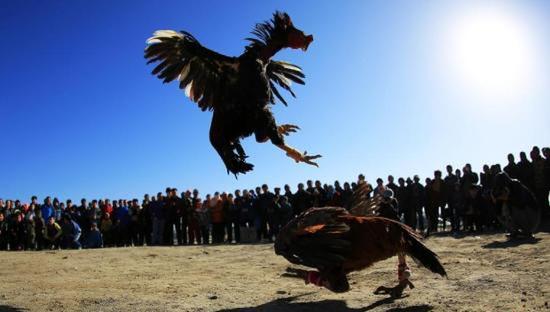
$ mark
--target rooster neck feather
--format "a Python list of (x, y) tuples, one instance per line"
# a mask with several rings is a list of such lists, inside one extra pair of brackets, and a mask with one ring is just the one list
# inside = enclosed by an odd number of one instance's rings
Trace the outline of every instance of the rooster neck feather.
[(253, 55), (260, 58), (265, 61), (269, 60), (274, 55), (284, 47), (286, 39), (285, 36), (285, 32), (284, 19), (289, 17), (286, 13), (279, 12), (275, 12), (271, 20), (256, 24), (251, 33), (256, 37), (254, 38), (246, 38), (250, 43), (245, 49), (245, 55)]

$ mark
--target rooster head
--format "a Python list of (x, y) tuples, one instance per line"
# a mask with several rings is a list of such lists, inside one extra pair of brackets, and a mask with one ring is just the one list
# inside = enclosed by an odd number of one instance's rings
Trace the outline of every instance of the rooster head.
[(262, 47), (269, 46), (276, 47), (277, 49), (286, 48), (301, 49), (306, 51), (309, 45), (313, 40), (313, 35), (307, 35), (302, 31), (298, 29), (294, 26), (290, 17), (287, 13), (276, 11), (273, 15), (272, 19), (263, 23), (257, 23), (252, 33), (258, 37), (256, 38), (246, 38), (253, 43), (253, 46), (258, 46)]
[(313, 35), (306, 35), (303, 31), (298, 29), (294, 26), (290, 17), (287, 13), (277, 11), (274, 14), (273, 20), (275, 27), (275, 31), (281, 34), (281, 38), (285, 47), (296, 49), (301, 49), (304, 51), (306, 51), (309, 45), (313, 40)]

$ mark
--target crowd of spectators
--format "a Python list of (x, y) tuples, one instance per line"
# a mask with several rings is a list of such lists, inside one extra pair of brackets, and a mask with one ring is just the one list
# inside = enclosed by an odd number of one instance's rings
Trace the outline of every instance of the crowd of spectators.
[(387, 176), (387, 184), (380, 177), (372, 187), (362, 174), (352, 183), (335, 181), (333, 185), (323, 184), (319, 181), (307, 181), (305, 185), (300, 183), (294, 193), (289, 185), (271, 190), (267, 185), (248, 190), (237, 190), (233, 193), (217, 192), (202, 199), (198, 190), (186, 191), (179, 194), (177, 189), (169, 188), (153, 196), (145, 195), (141, 201), (121, 199), (117, 200), (102, 199), (89, 201), (83, 198), (78, 206), (69, 199), (63, 202), (55, 198), (46, 197), (41, 204), (36, 196), (32, 197), (30, 203), (23, 203), (19, 200), (0, 200), (0, 250), (22, 250), (65, 249), (138, 246), (240, 243), (245, 233), (257, 242), (270, 242), (277, 236), (279, 229), (295, 216), (311, 207), (334, 206), (350, 208), (353, 191), (363, 183), (373, 191), (368, 196), (389, 196), (395, 199), (397, 216), (401, 221), (425, 234), (441, 231), (464, 232), (476, 232), (500, 229), (496, 209), (490, 195), (496, 174), (503, 171), (513, 178), (519, 180), (533, 192), (545, 215), (549, 214), (548, 198), (550, 187), (550, 148), (544, 148), (542, 156), (538, 147), (533, 147), (529, 160), (524, 152), (520, 152), (520, 161), (516, 162), (512, 154), (508, 154), (508, 164), (503, 168), (499, 165), (484, 165), (479, 176), (468, 163), (460, 170), (447, 165), (445, 177), (438, 169), (422, 183), (417, 174), (412, 178), (397, 178), (397, 185), (393, 176)]

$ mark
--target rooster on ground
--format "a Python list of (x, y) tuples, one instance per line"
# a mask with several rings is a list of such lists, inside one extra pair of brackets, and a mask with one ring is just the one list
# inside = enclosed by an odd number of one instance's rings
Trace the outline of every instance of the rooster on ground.
[[(410, 256), (429, 270), (442, 276), (446, 276), (445, 270), (435, 254), (421, 242), (421, 236), (411, 228), (397, 221), (377, 216), (357, 216), (349, 213), (345, 208), (335, 207), (326, 207), (322, 208), (311, 208), (288, 223), (281, 231), (275, 243), (275, 253), (283, 256), (292, 263), (317, 269), (310, 271), (298, 269), (287, 269), (287, 276), (303, 278), (307, 283), (311, 283), (328, 289), (334, 292), (344, 292), (349, 290), (348, 273), (364, 269), (375, 263), (398, 255), (398, 274), (399, 284), (392, 288), (380, 286), (374, 293), (387, 293), (398, 298), (407, 286), (414, 287), (409, 280), (410, 270), (406, 263), (405, 254)], [(351, 209), (352, 213), (368, 214), (376, 210), (380, 203), (380, 198), (361, 200), (361, 190), (355, 196), (355, 203)]]
[(254, 134), (258, 143), (269, 140), (297, 162), (302, 162), (317, 166), (315, 160), (321, 155), (307, 155), (285, 144), (284, 136), (297, 131), (299, 127), (287, 124), (278, 126), (270, 109), (270, 104), (274, 104), (276, 98), (286, 105), (285, 101), (275, 86), (275, 84), (294, 95), (290, 87), (292, 82), (303, 84), (304, 75), (298, 66), (285, 62), (272, 60), (273, 56), (283, 48), (301, 49), (305, 51), (314, 38), (295, 27), (287, 13), (275, 12), (271, 21), (257, 24), (252, 33), (257, 38), (246, 38), (251, 42), (239, 57), (229, 57), (205, 48), (189, 33), (184, 31), (162, 30), (157, 31), (147, 41), (145, 56), (149, 63), (159, 63), (151, 72), (166, 83), (177, 80), (181, 90), (203, 110), (212, 110), (213, 114), (210, 130), (210, 141), (222, 159), (228, 171), (236, 175), (252, 170), (253, 165), (245, 161), (247, 156), (239, 140)]

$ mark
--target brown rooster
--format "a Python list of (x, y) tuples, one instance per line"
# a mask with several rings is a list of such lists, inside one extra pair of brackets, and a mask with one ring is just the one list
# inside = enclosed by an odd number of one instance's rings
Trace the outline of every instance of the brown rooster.
[[(312, 208), (301, 214), (286, 225), (279, 234), (275, 243), (275, 253), (283, 256), (292, 263), (318, 269), (314, 271), (310, 271), (298, 269), (287, 269), (287, 276), (303, 278), (308, 283), (312, 283), (338, 293), (349, 291), (349, 285), (347, 277), (348, 273), (364, 269), (375, 263), (397, 255), (399, 260), (398, 271), (399, 284), (393, 288), (379, 287), (374, 293), (386, 293), (398, 298), (407, 286), (415, 288), (409, 280), (410, 272), (406, 262), (405, 255), (410, 256), (429, 270), (442, 276), (446, 276), (445, 270), (435, 254), (421, 242), (421, 237), (411, 228), (397, 221), (377, 216), (356, 216), (349, 213), (346, 209), (338, 207), (326, 207), (322, 208)], [(354, 206), (351, 211), (373, 211), (377, 205), (377, 198), (367, 201), (362, 201)], [(365, 209), (369, 205), (374, 207)]]

